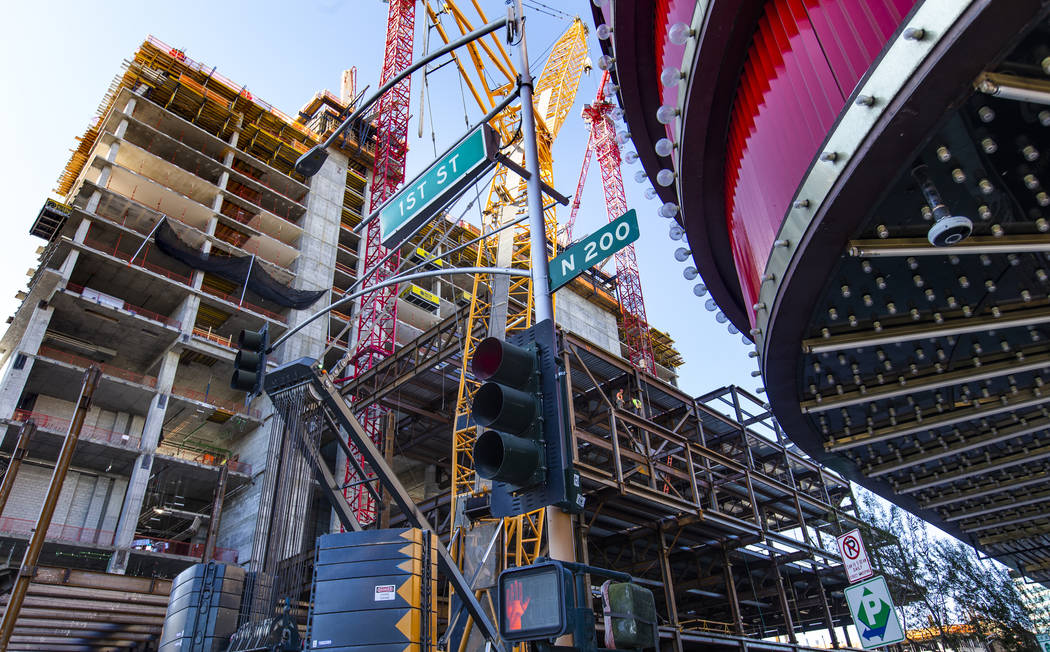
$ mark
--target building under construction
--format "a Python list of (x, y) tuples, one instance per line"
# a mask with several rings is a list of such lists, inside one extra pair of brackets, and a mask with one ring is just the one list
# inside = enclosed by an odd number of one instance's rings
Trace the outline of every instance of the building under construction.
[[(22, 460), (0, 520), (0, 549), (17, 571), (70, 422), (85, 369), (97, 363), (103, 371), (50, 527), (44, 552), (9, 649), (149, 648), (159, 638), (170, 578), (203, 558), (249, 567), (271, 440), (267, 423), (274, 409), (265, 396), (245, 405), (244, 394), (229, 389), (238, 332), (266, 327), (274, 339), (349, 291), (362, 275), (360, 223), (372, 192), (377, 128), (366, 116), (336, 143), (320, 173), (308, 180), (295, 173), (293, 163), (348, 115), (353, 92), (317, 94), (294, 118), (252, 96), (244, 86), (151, 37), (144, 42), (116, 79), (58, 181), (59, 201), (47, 200), (29, 231), (42, 239), (38, 265), (1, 341), (0, 419), (5, 425), (3, 457)], [(669, 336), (650, 328), (653, 370), (629, 363), (615, 278), (595, 269), (557, 293), (558, 350), (571, 387), (571, 449), (582, 478), (586, 507), (574, 520), (578, 560), (631, 574), (656, 595), (662, 646), (679, 650), (713, 647), (797, 649), (800, 631), (826, 630), (829, 643), (852, 645), (842, 590), (847, 584), (832, 537), (854, 526), (850, 483), (809, 459), (790, 444), (759, 399), (730, 386), (696, 398), (675, 386), (678, 355)], [(472, 531), (454, 511), (454, 478), (459, 464), (453, 442), (465, 347), (482, 323), (469, 317), (493, 287), (452, 276), (401, 285), (392, 310), (397, 323), (394, 352), (364, 370), (336, 379), (355, 411), (383, 408), (385, 450), (403, 483), (447, 544), (462, 554)], [(401, 269), (471, 266), (477, 263), (479, 227), (449, 215), (432, 223), (401, 250)], [(337, 369), (355, 344), (352, 311), (335, 310), (296, 334), (274, 354), (273, 363), (309, 356)], [(317, 487), (310, 486), (310, 537), (333, 529)], [(346, 463), (333, 445), (321, 452), (340, 478)], [(378, 506), (375, 524), (397, 526), (400, 516)], [(15, 453), (16, 438), (28, 429), (33, 433), (24, 456)], [(523, 561), (507, 543), (501, 564)], [(544, 549), (541, 529), (534, 550)]]

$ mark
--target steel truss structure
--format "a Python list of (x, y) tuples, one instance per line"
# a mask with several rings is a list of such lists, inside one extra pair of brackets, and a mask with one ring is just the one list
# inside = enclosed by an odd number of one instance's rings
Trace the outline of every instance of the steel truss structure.
[[(574, 102), (586, 58), (586, 26), (577, 18), (555, 43), (533, 90), (537, 121), (537, 143), (542, 179), (550, 188), (554, 186), (551, 147)], [(532, 324), (531, 278), (505, 279), (476, 274), (468, 316), (462, 361), (469, 361), (477, 342), (489, 335), (501, 336), (512, 331), (527, 328)], [(469, 45), (469, 66), (457, 54), (452, 55), (463, 81), (481, 110), (488, 112), (517, 89), (517, 76), (513, 62), (499, 37), (492, 35)], [(466, 366), (461, 364), (455, 415), (452, 422), (453, 438), (452, 499), (454, 516), (449, 522), (453, 531), (463, 524), (457, 508), (460, 502), (480, 492), (471, 455), (477, 431), (468, 416), (478, 384)], [(488, 232), (519, 216), (525, 209), (525, 183), (499, 165), (490, 186), (483, 229)], [(505, 559), (512, 564), (527, 564), (539, 554), (543, 540), (544, 511), (538, 511), (504, 521)], [(475, 266), (530, 267), (529, 225), (525, 222), (478, 247)], [(516, 124), (520, 116), (520, 106), (513, 106), (499, 114), (493, 122), (508, 157), (522, 164), (523, 152)], [(439, 13), (426, 1), (427, 16), (446, 45), (451, 39), (441, 20), (447, 14), (461, 35), (475, 29), (469, 18), (452, 2), (446, 2)], [(547, 242), (556, 243), (557, 220), (553, 207), (544, 212)], [(489, 21), (476, 2), (474, 6), (482, 23)]]
[[(799, 632), (833, 627), (838, 643), (857, 645), (841, 628), (851, 622), (840, 591), (847, 585), (833, 537), (856, 526), (852, 494), (847, 480), (805, 457), (791, 446), (758, 398), (732, 386), (695, 398), (637, 369), (632, 363), (572, 334), (560, 334), (559, 348), (571, 389), (572, 420), (571, 447), (582, 476), (587, 504), (575, 530), (582, 562), (631, 573), (656, 593), (661, 620), (661, 636), (681, 651), (711, 644), (746, 649), (764, 637), (783, 636), (795, 642)], [(467, 322), (454, 315), (405, 346), (384, 367), (349, 390), (355, 394), (384, 404), (396, 414), (394, 452), (405, 462), (438, 466), (436, 489), (418, 501), (432, 523), (445, 523), (453, 517), (452, 461), (447, 454), (448, 429), (454, 417), (454, 391)], [(616, 396), (621, 388), (642, 399), (639, 412), (618, 405)], [(391, 527), (401, 521), (395, 513)]]

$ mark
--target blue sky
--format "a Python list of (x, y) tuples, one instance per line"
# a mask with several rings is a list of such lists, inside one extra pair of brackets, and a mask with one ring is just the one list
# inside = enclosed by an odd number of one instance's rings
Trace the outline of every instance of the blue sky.
[[(306, 0), (296, 3), (257, 1), (149, 3), (117, 1), (96, 3), (43, 1), (8, 4), (0, 31), (0, 128), (8, 153), (0, 162), (6, 206), (0, 226), (4, 255), (0, 261), (0, 315), (11, 315), (17, 306), (14, 295), (27, 284), (26, 270), (36, 264), (34, 252), (44, 242), (27, 234), (30, 224), (53, 188), (77, 141), (95, 114), (107, 86), (149, 33), (233, 80), (246, 85), (253, 95), (292, 115), (316, 92), (327, 87), (337, 93), (342, 69), (358, 67), (358, 87), (376, 88), (381, 64), (387, 5), (377, 0)], [(634, 182), (638, 164), (622, 166), (629, 206), (638, 210), (642, 234), (636, 248), (649, 322), (670, 333), (687, 363), (680, 370), (680, 385), (694, 396), (731, 383), (753, 390), (759, 383), (749, 373), (756, 368), (739, 336), (730, 334), (691, 292), (694, 281), (685, 280), (672, 252), (682, 244), (668, 238), (669, 221), (656, 216), (659, 204), (641, 194), (648, 185)], [(414, 76), (409, 173), (420, 170), (465, 130), (464, 113), (474, 121), (481, 115), (461, 86), (453, 66), (447, 66), (429, 76), (431, 96), (420, 112), (420, 72)], [(579, 109), (595, 97), (600, 70), (582, 78), (576, 104), (560, 134), (554, 150), (556, 188), (568, 196), (575, 191), (587, 137)], [(577, 237), (599, 228), (606, 220), (598, 167), (593, 163), (576, 226)], [(562, 19), (527, 9), (529, 54), (539, 60), (568, 24)], [(550, 2), (545, 3), (567, 13), (580, 13), (590, 29), (592, 60), (600, 56), (586, 0)], [(504, 13), (502, 0), (480, 0), (490, 17)], [(420, 51), (425, 13), (417, 9), (417, 56)], [(418, 138), (419, 114), (425, 118), (422, 138)], [(469, 15), (470, 2), (460, 1)]]

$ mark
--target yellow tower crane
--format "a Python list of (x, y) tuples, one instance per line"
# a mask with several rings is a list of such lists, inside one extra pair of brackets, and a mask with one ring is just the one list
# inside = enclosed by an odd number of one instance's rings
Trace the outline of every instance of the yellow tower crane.
[[(460, 532), (462, 501), (485, 491), (474, 471), (472, 452), (477, 428), (468, 422), (474, 393), (480, 385), (467, 368), (477, 343), (486, 336), (504, 337), (507, 333), (532, 326), (531, 280), (526, 277), (475, 275), (463, 354), (453, 436), (452, 510), (454, 535)], [(577, 17), (555, 44), (534, 87), (534, 104), (537, 121), (537, 141), (542, 180), (553, 188), (552, 145), (574, 102), (582, 73), (588, 65), (585, 24)], [(517, 72), (497, 33), (469, 45), (466, 57), (452, 54), (459, 71), (477, 105), (486, 113), (515, 90)], [(526, 211), (525, 181), (502, 165), (496, 168), (484, 214), (483, 234), (515, 219)], [(539, 510), (503, 520), (504, 566), (529, 564), (541, 553), (545, 511)], [(477, 266), (530, 267), (529, 229), (527, 221), (485, 240), (478, 248)], [(425, 0), (426, 13), (445, 44), (476, 27), (452, 0), (438, 5)], [(504, 151), (510, 159), (522, 162), (521, 133), (517, 126), (521, 106), (510, 106), (491, 122), (501, 135)], [(556, 247), (557, 220), (553, 206), (544, 212), (548, 246)], [(488, 21), (477, 0), (470, 0), (482, 24)], [(459, 33), (451, 35), (442, 20), (447, 17)]]

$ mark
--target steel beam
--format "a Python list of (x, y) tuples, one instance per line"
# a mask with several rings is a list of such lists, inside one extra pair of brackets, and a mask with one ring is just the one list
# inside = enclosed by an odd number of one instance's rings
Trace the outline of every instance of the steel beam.
[(1032, 449), (1026, 448), (1018, 453), (997, 458), (987, 462), (973, 465), (952, 473), (936, 474), (917, 481), (895, 485), (895, 489), (900, 493), (912, 493), (923, 489), (989, 473), (1000, 469), (1050, 458), (1050, 444)]

